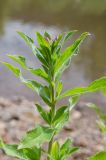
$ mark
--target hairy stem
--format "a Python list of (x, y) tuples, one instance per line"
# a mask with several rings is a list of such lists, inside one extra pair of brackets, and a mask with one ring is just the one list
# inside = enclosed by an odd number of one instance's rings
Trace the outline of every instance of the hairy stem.
[[(51, 98), (52, 102), (51, 115), (52, 120), (53, 119), (55, 115), (55, 85), (51, 85)], [(54, 139), (55, 134), (54, 134), (48, 145), (48, 154), (52, 153), (51, 152), (52, 146)], [(48, 156), (47, 160), (50, 160), (50, 157)], [(53, 127), (52, 123), (51, 126), (52, 127)], [(53, 79), (54, 81), (54, 78)]]

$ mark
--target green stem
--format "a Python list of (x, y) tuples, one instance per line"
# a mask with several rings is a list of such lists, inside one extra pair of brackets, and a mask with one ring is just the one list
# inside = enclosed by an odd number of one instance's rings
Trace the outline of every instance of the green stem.
[[(51, 85), (51, 95), (52, 93), (51, 97), (52, 103), (51, 114), (52, 120), (54, 118), (55, 114), (55, 86), (53, 85)], [(52, 146), (54, 139), (55, 134), (54, 134), (48, 145), (48, 154), (52, 153), (51, 152)], [(47, 160), (50, 160), (50, 157), (48, 156)], [(52, 123), (50, 126), (53, 127)], [(54, 81), (54, 78), (53, 79)]]

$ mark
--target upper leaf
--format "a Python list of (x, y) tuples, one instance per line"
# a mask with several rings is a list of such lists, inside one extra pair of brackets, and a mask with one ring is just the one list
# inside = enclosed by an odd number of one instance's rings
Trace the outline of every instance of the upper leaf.
[(52, 45), (52, 52), (56, 53), (57, 55), (60, 54), (61, 49), (63, 46), (64, 42), (73, 36), (76, 32), (76, 30), (72, 30), (74, 31), (64, 32), (60, 34), (59, 35), (53, 42)]
[(38, 104), (36, 104), (36, 106), (42, 118), (43, 118), (49, 125), (51, 121), (50, 120), (49, 115), (47, 111), (42, 108), (44, 107), (42, 107)]
[(16, 55), (9, 55), (11, 54), (8, 55), (9, 57), (10, 58), (16, 62), (22, 66), (20, 67), (22, 67), (27, 70), (31, 72), (31, 73), (35, 75), (43, 78), (44, 80), (49, 81), (50, 81), (48, 77), (48, 76), (45, 71), (41, 68), (36, 69), (28, 67), (26, 63), (26, 58), (24, 56)]
[(98, 91), (102, 89), (102, 88), (106, 88), (106, 77), (103, 77), (101, 78), (90, 83), (91, 84), (86, 87), (81, 87), (77, 88), (79, 87), (71, 89), (63, 93), (60, 97), (60, 99), (64, 97), (71, 96), (81, 95), (87, 93)]
[(32, 38), (29, 37), (29, 36), (22, 32), (18, 31), (17, 32), (25, 41), (30, 47), (32, 50), (34, 54), (35, 56), (36, 54), (36, 47)]
[(65, 50), (59, 57), (56, 62), (55, 69), (54, 68), (55, 72), (55, 77), (59, 75), (57, 74), (61, 74), (58, 72), (63, 72), (68, 65), (70, 60), (71, 60), (72, 56), (75, 55), (76, 55), (76, 51), (77, 51), (79, 46), (89, 34), (90, 33), (86, 32), (82, 34), (74, 43), (74, 44), (67, 48)]
[(51, 106), (50, 97), (49, 88), (47, 86), (43, 86), (43, 85), (34, 80), (25, 79), (22, 75), (20, 69), (18, 67), (14, 67), (14, 66), (8, 63), (4, 62), (2, 62), (5, 66), (11, 70), (16, 76), (20, 78), (21, 82), (25, 84), (26, 86), (30, 88), (36, 92), (37, 92), (37, 94), (41, 96), (45, 103), (49, 105), (50, 106)]
[(45, 46), (49, 48), (49, 44), (45, 38), (38, 32), (36, 32), (37, 39), (40, 46)]

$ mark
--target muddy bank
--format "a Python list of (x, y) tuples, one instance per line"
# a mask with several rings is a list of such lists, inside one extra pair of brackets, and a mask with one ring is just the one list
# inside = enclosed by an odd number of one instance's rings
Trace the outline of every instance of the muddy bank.
[[(72, 160), (84, 160), (89, 156), (98, 151), (103, 150), (106, 148), (106, 146), (104, 142), (103, 137), (97, 126), (95, 122), (97, 118), (96, 114), (92, 111), (84, 107), (84, 103), (80, 102), (73, 111), (71, 115), (70, 116), (70, 120), (65, 126), (62, 131), (62, 132), (57, 138), (59, 137), (61, 142), (67, 137), (72, 137), (74, 142), (74, 145), (80, 147), (80, 151), (71, 158), (69, 159)], [(34, 102), (29, 102), (28, 100), (20, 98), (8, 99), (2, 98), (1, 96), (0, 101), (0, 136), (4, 138), (5, 142), (10, 143), (17, 143), (21, 137), (22, 137), (26, 130), (30, 129), (36, 125), (38, 123), (44, 123), (40, 117), (39, 116), (34, 105)], [(0, 160), (15, 160), (14, 158), (10, 158), (4, 155), (4, 154), (1, 150), (0, 153)]]

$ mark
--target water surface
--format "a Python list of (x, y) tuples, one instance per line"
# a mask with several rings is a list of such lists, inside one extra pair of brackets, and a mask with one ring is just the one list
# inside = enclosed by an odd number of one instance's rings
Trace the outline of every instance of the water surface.
[[(0, 3), (0, 59), (4, 59), (10, 61), (5, 55), (9, 53), (14, 54), (20, 54), (26, 56), (28, 59), (28, 64), (33, 65), (36, 67), (38, 66), (38, 62), (29, 49), (25, 44), (21, 38), (17, 35), (16, 30), (23, 31), (28, 34), (35, 39), (35, 43), (37, 44), (35, 34), (36, 31), (43, 33), (45, 30), (55, 37), (59, 33), (63, 31), (71, 30), (76, 29), (81, 33), (85, 31), (89, 31), (92, 35), (91, 37), (84, 42), (80, 49), (80, 53), (74, 60), (69, 70), (64, 73), (63, 78), (65, 85), (64, 90), (70, 87), (77, 86), (81, 86), (86, 85), (93, 80), (102, 76), (106, 75), (106, 0), (85, 0), (87, 1), (81, 0), (23, 0), (1, 0)], [(21, 84), (18, 79), (13, 76), (11, 72), (6, 69), (5, 67), (0, 64), (0, 96), (11, 97), (15, 95), (18, 96), (24, 96), (29, 99), (38, 98), (34, 93)], [(68, 41), (67, 45), (72, 43), (72, 41)], [(101, 99), (101, 95), (98, 95), (97, 98)], [(26, 72), (23, 73), (27, 76)]]

